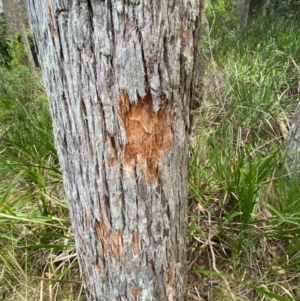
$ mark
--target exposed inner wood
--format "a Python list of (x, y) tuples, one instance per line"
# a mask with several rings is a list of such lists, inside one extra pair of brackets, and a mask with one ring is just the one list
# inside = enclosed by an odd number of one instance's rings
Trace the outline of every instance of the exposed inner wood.
[(123, 146), (123, 157), (122, 164), (125, 166), (131, 166), (136, 164), (142, 168), (148, 181), (154, 181), (157, 177), (157, 168), (162, 152), (171, 148), (172, 144), (172, 134), (170, 120), (170, 104), (165, 102), (157, 113), (153, 111), (152, 100), (150, 94), (143, 98), (139, 98), (137, 105), (130, 102), (128, 95), (124, 92), (122, 92), (119, 99), (118, 106), (118, 112), (123, 124), (126, 134), (127, 141)]
[(134, 255), (138, 255), (140, 253), (141, 243), (141, 238), (138, 232), (133, 232), (132, 239), (132, 247), (133, 253)]
[(107, 131), (106, 133), (106, 144), (108, 155), (108, 157), (110, 165), (114, 167), (116, 164), (117, 159), (117, 155), (115, 149), (115, 144), (114, 137), (112, 137)]
[(119, 263), (121, 261), (122, 245), (122, 232), (119, 230), (112, 230), (109, 222), (107, 216), (106, 212), (104, 208), (104, 202), (100, 200), (100, 204), (102, 213), (102, 220), (100, 221), (95, 221), (95, 229), (102, 247), (101, 253), (103, 257), (107, 260), (108, 255), (109, 256), (113, 256)]

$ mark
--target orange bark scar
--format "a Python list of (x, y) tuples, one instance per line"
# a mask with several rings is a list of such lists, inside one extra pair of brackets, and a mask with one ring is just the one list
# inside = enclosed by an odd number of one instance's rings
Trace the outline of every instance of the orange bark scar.
[(138, 296), (139, 298), (139, 291), (137, 287), (134, 287), (131, 291), (131, 295), (132, 295), (135, 301), (138, 301), (139, 300)]
[(52, 37), (57, 36), (57, 32), (55, 24), (55, 20), (52, 7), (52, 4), (51, 0), (47, 0), (48, 14), (49, 12), (50, 22), (50, 27), (51, 35)]
[(100, 255), (104, 257), (104, 259), (106, 259), (112, 256), (118, 260), (119, 261), (121, 261), (122, 247), (122, 232), (119, 230), (112, 230), (109, 223), (103, 201), (100, 201), (102, 221), (96, 221), (95, 226), (95, 230), (99, 238), (102, 247), (102, 251)]
[(117, 161), (117, 157), (115, 148), (115, 144), (114, 137), (112, 137), (107, 131), (106, 134), (106, 143), (108, 155), (109, 164), (114, 167), (115, 167)]
[(131, 104), (127, 93), (121, 92), (118, 103), (118, 112), (123, 124), (124, 129), (126, 133), (126, 143), (122, 146), (123, 150), (123, 157), (122, 164), (125, 166), (132, 166), (137, 163), (143, 170), (147, 180), (154, 181), (157, 177), (157, 166), (163, 152), (171, 148), (172, 144), (172, 134), (170, 120), (170, 104), (168, 103), (163, 104), (157, 114), (153, 109), (150, 93), (143, 98), (139, 98), (137, 104)]
[(134, 255), (138, 255), (140, 253), (141, 245), (141, 238), (138, 232), (133, 232), (132, 241), (132, 248)]
[(169, 286), (173, 285), (174, 279), (174, 272), (173, 268), (169, 266), (167, 270), (167, 282)]
[(175, 295), (176, 295), (176, 287), (174, 281), (175, 281), (174, 268), (170, 266), (167, 268), (166, 275), (167, 289), (168, 295), (170, 298), (170, 300), (173, 300)]

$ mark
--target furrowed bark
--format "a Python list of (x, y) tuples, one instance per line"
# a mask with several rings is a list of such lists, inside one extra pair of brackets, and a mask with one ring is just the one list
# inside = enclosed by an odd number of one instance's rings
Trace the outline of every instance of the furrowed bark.
[(296, 109), (294, 118), (288, 137), (286, 146), (287, 150), (287, 166), (289, 170), (289, 172), (293, 174), (292, 177), (297, 177), (299, 180), (300, 176), (300, 117), (299, 119), (300, 113), (300, 105), (298, 105), (297, 109)]
[(241, 21), (242, 29), (244, 29), (247, 27), (249, 11), (250, 4), (250, 0), (238, 0), (236, 3), (236, 13), (239, 20)]
[(89, 300), (140, 300), (184, 300), (186, 285), (186, 253), (187, 157), (187, 139), (189, 127), (189, 108), (194, 80), (194, 57), (197, 50), (200, 9), (200, 0), (174, 0), (126, 0), (97, 1), (87, 0), (29, 0), (28, 5), (32, 29), (49, 101), (58, 153), (62, 170), (66, 198), (69, 208), (76, 241), (76, 247), (83, 280)]

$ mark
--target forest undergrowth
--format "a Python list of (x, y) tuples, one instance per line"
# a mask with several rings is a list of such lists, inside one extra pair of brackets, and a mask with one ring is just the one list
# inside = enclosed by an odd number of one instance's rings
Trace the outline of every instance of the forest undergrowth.
[(189, 176), (190, 213), (188, 234), (189, 240), (189, 259), (190, 287), (189, 296), (190, 300), (281, 300), (300, 300), (300, 254), (299, 250), (300, 210), (299, 184), (293, 175), (293, 171), (286, 163), (285, 144), (299, 98), (300, 58), (298, 49), (300, 28), (296, 21), (281, 18), (261, 17), (250, 23), (246, 32), (234, 31), (236, 24), (217, 15), (225, 12), (207, 11), (208, 20), (207, 33), (202, 43), (203, 69), (201, 92), (198, 100), (201, 105), (197, 106), (193, 112), (196, 121), (190, 141)]
[[(299, 184), (285, 163), (285, 144), (295, 109), (299, 101), (300, 79), (300, 27), (296, 20), (267, 16), (250, 22), (246, 31), (239, 31), (234, 20), (220, 17), (222, 10), (206, 10), (207, 28), (200, 42), (202, 62), (200, 93), (193, 103), (194, 128), (190, 138), (189, 161), (188, 265), (189, 271), (188, 300), (229, 300), (250, 301), (277, 300), (281, 301), (300, 300), (300, 203)], [(57, 301), (86, 300), (81, 284), (72, 230), (62, 190), (62, 180), (52, 134), (52, 129), (44, 90), (39, 74), (32, 75), (28, 69), (18, 63), (16, 54), (11, 50), (11, 62), (0, 67), (0, 275), (0, 299), (7, 301), (25, 300), (30, 301), (42, 300)]]

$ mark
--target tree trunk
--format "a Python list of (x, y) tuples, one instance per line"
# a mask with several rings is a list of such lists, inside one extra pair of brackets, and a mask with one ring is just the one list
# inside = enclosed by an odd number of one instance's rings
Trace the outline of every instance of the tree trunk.
[(18, 0), (2, 0), (4, 16), (9, 36), (14, 37), (20, 35), (23, 44), (26, 50), (26, 56), (24, 60), (24, 64), (30, 68), (33, 72), (35, 70), (35, 66), (33, 57), (31, 49), (29, 43), (25, 28), (20, 9), (18, 2)]
[(299, 104), (295, 112), (295, 115), (292, 126), (290, 130), (286, 145), (288, 154), (287, 155), (287, 161), (288, 167), (290, 170), (290, 172), (296, 172), (297, 176), (300, 177), (300, 106)]
[(242, 27), (244, 30), (247, 26), (248, 20), (249, 8), (250, 0), (237, 0), (236, 7), (236, 13), (238, 18), (241, 22)]
[(194, 55), (197, 51), (200, 8), (200, 1), (176, 0), (105, 0), (28, 0), (28, 7), (30, 20), (50, 105), (57, 148), (62, 171), (66, 198), (69, 207), (83, 283), (89, 300), (132, 300), (136, 301), (163, 300), (184, 300), (186, 288), (186, 218), (187, 196), (187, 138), (190, 125), (189, 108), (194, 80)]

